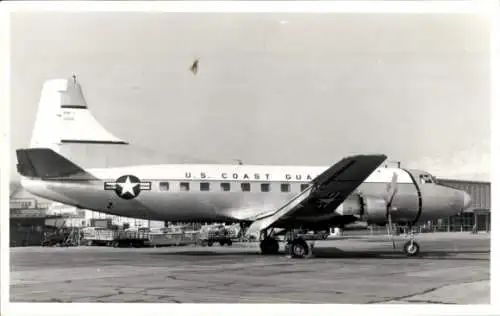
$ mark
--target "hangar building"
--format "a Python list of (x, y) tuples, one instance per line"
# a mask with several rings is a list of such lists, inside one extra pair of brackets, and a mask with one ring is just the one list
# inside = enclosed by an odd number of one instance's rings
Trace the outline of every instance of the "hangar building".
[(460, 214), (447, 218), (441, 219), (434, 223), (439, 231), (471, 231), (474, 225), (476, 224), (479, 231), (490, 231), (491, 219), (490, 213), (491, 211), (491, 183), (489, 182), (446, 179), (438, 179), (438, 183), (468, 192), (470, 194), (472, 201), (472, 211), (470, 212)]

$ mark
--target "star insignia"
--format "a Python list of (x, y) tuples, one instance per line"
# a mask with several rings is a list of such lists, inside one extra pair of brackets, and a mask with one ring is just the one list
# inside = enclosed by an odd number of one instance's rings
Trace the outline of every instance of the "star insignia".
[(131, 175), (125, 175), (120, 177), (114, 182), (104, 182), (104, 190), (113, 190), (121, 198), (128, 200), (136, 198), (142, 190), (151, 190), (151, 182), (141, 182), (139, 178), (135, 176)]

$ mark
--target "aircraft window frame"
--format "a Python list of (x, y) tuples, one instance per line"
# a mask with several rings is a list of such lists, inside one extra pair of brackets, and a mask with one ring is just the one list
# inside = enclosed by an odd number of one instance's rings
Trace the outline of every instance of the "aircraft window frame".
[(432, 178), (433, 177), (427, 174), (421, 174), (420, 176), (420, 180), (421, 184), (433, 184), (434, 182)]
[[(231, 190), (231, 183), (227, 182), (222, 182), (220, 185), (221, 191), (224, 192), (230, 192)], [(227, 186), (227, 191), (226, 189)]]
[(200, 182), (200, 191), (205, 192), (210, 191), (210, 183), (208, 182)]
[[(251, 190), (251, 184), (248, 182), (244, 182), (240, 184), (240, 189), (241, 187), (242, 192), (250, 192)], [(248, 187), (248, 190), (245, 190), (246, 187)]]
[(162, 191), (169, 191), (170, 189), (170, 183), (168, 182), (159, 182), (159, 190)]
[(431, 183), (429, 184), (434, 184), (437, 182), (434, 182), (434, 177), (428, 174), (424, 173), (420, 175), (420, 184), (424, 184)]
[[(270, 183), (261, 183), (260, 187), (261, 191), (262, 192), (266, 192), (266, 193), (271, 191), (271, 187)], [(264, 189), (266, 186), (267, 190)]]
[(190, 190), (190, 183), (188, 182), (180, 182), (179, 187), (181, 192), (189, 192)]
[[(280, 191), (284, 193), (286, 193), (290, 192), (290, 184), (288, 183), (281, 183), (280, 186)], [(286, 190), (283, 189), (286, 188)]]

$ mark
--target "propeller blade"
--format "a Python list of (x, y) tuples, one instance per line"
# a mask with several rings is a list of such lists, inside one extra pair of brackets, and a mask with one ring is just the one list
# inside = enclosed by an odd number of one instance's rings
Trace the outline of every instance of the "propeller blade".
[(387, 191), (385, 198), (388, 208), (391, 205), (398, 188), (397, 186), (397, 182), (398, 176), (397, 178), (397, 173), (393, 173), (393, 175), (392, 180), (390, 184), (388, 184)]
[(393, 247), (394, 250), (396, 247), (393, 234), (392, 223), (391, 208), (393, 200), (396, 194), (398, 189), (397, 184), (397, 173), (393, 173), (392, 179), (390, 184), (388, 184), (387, 188), (387, 192), (385, 196), (386, 205), (387, 209), (388, 229), (389, 238), (391, 239)]
[(389, 236), (392, 242), (393, 247), (393, 251), (396, 247), (393, 235), (392, 224), (392, 218), (390, 212), (388, 214), (388, 228)]

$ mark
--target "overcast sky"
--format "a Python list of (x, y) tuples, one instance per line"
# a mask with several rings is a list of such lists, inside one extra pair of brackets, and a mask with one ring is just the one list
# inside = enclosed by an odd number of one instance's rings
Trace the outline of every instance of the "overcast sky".
[[(116, 155), (105, 161), (110, 164), (157, 163), (203, 161), (230, 163), (237, 157), (248, 164), (330, 165), (343, 156), (355, 153), (384, 153), (410, 167), (424, 169), (440, 177), (489, 180), (490, 143), (489, 25), (485, 18), (472, 15), (420, 14), (310, 14), (118, 13), (15, 13), (11, 21), (11, 115), (12, 175), (15, 175), (15, 148), (29, 146), (41, 86), (44, 80), (77, 74), (92, 112), (105, 127), (116, 135), (133, 143), (136, 155)], [(93, 148), (72, 148), (72, 154), (81, 165), (94, 166), (90, 158)], [(200, 58), (199, 72), (195, 77), (188, 69), (196, 56)]]

